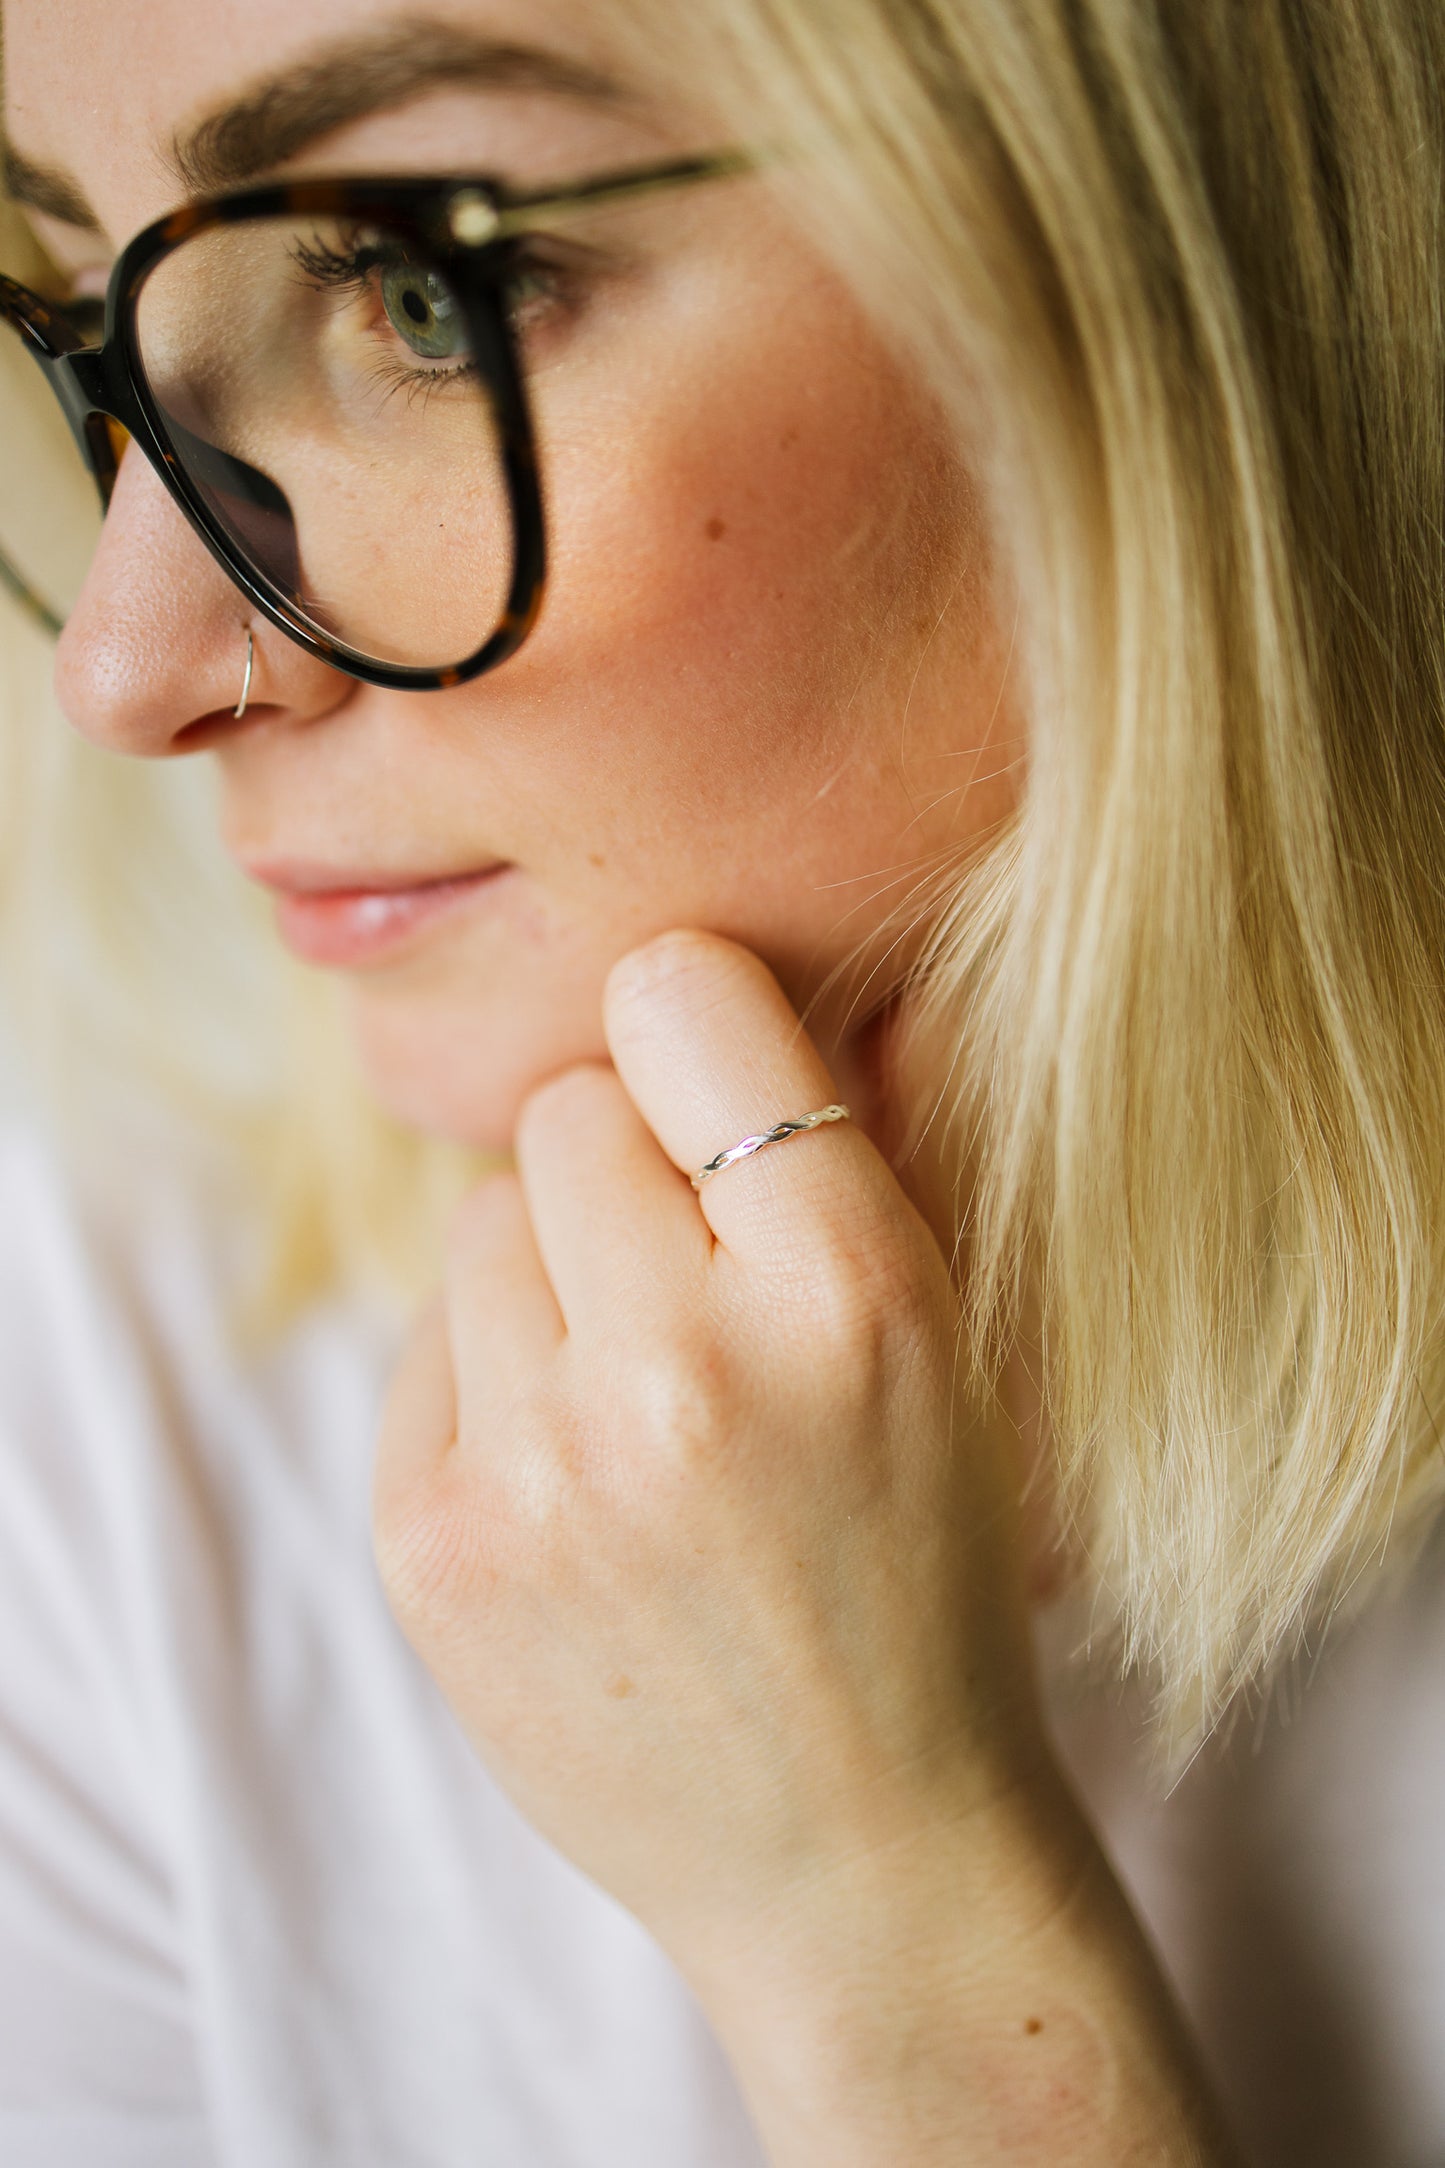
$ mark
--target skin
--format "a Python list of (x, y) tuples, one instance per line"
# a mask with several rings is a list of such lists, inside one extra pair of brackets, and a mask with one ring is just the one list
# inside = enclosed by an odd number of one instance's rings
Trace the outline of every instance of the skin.
[[(126, 459), (97, 559), (59, 650), (58, 689), (76, 727), (121, 754), (217, 760), (226, 844), (240, 857), (422, 878), (505, 861), (505, 880), (351, 979), (360, 1048), (378, 1097), (410, 1123), (516, 1154), (469, 1202), (391, 1395), (375, 1479), (378, 1558), (396, 1610), (484, 1758), (537, 1824), (640, 1916), (704, 1997), (778, 2164), (1225, 2159), (1151, 1959), (1044, 1746), (1029, 1667), (1017, 1466), (1000, 1436), (960, 1411), (953, 1388), (957, 1302), (935, 1236), (947, 1223), (920, 1169), (891, 1170), (885, 975), (861, 1003), (845, 967), (885, 952), (893, 908), (926, 871), (1008, 813), (1025, 753), (973, 490), (927, 397), (754, 179), (679, 206), (673, 268), (586, 329), (596, 361), (543, 416), (554, 577), (541, 629), (502, 671), (449, 694), (395, 695), (339, 677), (261, 623), (250, 712), (234, 721), (248, 610), (138, 458)], [(84, 186), (106, 239), (46, 234), (82, 278), (178, 195), (156, 147), (255, 72), (390, 16), (354, 0), (159, 0), (98, 11), (85, 0), (5, 0), (7, 126), (14, 144)], [(457, 89), (352, 127), (304, 157), (302, 171), (481, 166), (543, 181), (706, 144), (706, 116)], [(596, 7), (474, 0), (426, 15), (602, 60)], [(696, 1197), (683, 1175), (758, 1123), (843, 1096), (859, 1117), (733, 1169)]]
[[(703, 924), (758, 950), (804, 1006), (935, 855), (1005, 812), (1021, 747), (1001, 696), (1005, 651), (980, 595), (983, 564), (961, 473), (945, 476), (962, 515), (939, 547), (924, 530), (949, 453), (938, 424), (864, 325), (850, 295), (770, 210), (761, 183), (677, 205), (691, 276), (591, 342), (607, 359), (587, 374), (588, 411), (559, 418), (546, 466), (555, 567), (544, 622), (520, 656), (494, 676), (448, 695), (390, 695), (338, 677), (263, 624), (246, 728), (223, 727), (240, 689), (247, 611), (139, 461), (128, 462), (88, 587), (61, 647), (58, 688), (76, 726), (117, 751), (164, 756), (204, 742), (221, 767), (226, 842), (239, 857), (442, 873), (502, 858), (516, 868), (504, 902), (460, 918), (414, 953), (354, 977), (353, 1003), (362, 1052), (378, 1096), (410, 1123), (505, 1148), (530, 1087), (575, 1059), (602, 1056), (601, 993), (608, 968), (639, 940), (678, 924)], [(134, 11), (8, 0), (7, 91), (12, 139), (79, 175), (117, 242), (172, 206), (178, 187), (154, 151), (178, 123), (324, 36), (388, 18), (354, 0), (233, 6), (162, 0), (137, 37)], [(348, 130), (310, 160), (313, 171), (459, 162), (545, 179), (695, 148), (705, 133), (534, 98), (444, 96)], [(586, 10), (467, 6), (451, 18), (573, 48)], [(849, 1072), (862, 1036), (837, 997), (817, 1028)], [(107, 85), (105, 144), (98, 147), (76, 79)]]

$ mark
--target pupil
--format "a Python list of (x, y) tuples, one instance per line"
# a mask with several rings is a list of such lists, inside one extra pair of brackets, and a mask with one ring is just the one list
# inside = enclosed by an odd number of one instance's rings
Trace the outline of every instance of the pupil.
[(463, 329), (441, 276), (413, 263), (396, 263), (383, 268), (380, 280), (380, 299), (390, 330), (413, 356), (425, 362), (456, 360), (465, 352)]

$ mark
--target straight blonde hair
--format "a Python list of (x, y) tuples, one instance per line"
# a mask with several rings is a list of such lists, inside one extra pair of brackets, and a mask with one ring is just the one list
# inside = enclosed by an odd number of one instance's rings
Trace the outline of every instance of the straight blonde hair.
[[(615, 0), (614, 21), (693, 99), (701, 81), (727, 135), (788, 147), (771, 176), (938, 391), (985, 494), (1030, 740), (1018, 812), (938, 885), (908, 996), (900, 1075), (917, 1137), (943, 1138), (955, 1168), (968, 1346), (983, 1388), (1036, 1311), (1054, 1466), (1118, 1664), (1152, 1680), (1161, 1736), (1181, 1754), (1317, 1623), (1360, 1600), (1386, 1556), (1409, 1562), (1445, 1485), (1435, 1426), (1445, 1303), (1445, 322), (1445, 12), (1432, 0), (693, 0)], [(275, 1089), (267, 1150), (289, 1169), (274, 1209), (293, 1297), (401, 1233), (422, 1148), (359, 1112), (335, 1151), (336, 1058)]]

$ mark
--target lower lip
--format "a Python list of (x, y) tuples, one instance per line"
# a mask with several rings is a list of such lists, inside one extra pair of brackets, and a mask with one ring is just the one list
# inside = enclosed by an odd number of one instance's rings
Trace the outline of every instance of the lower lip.
[(510, 867), (502, 865), (474, 875), (390, 891), (363, 890), (281, 894), (277, 906), (277, 928), (286, 945), (305, 962), (332, 967), (355, 967), (387, 958), (406, 947), (415, 937), (497, 886)]

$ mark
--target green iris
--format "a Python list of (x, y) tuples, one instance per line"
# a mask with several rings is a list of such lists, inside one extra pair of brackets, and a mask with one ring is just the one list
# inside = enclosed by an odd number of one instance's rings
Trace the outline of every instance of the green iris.
[(442, 361), (457, 358), (466, 352), (465, 328), (452, 293), (439, 275), (411, 263), (384, 268), (380, 279), (381, 299), (389, 323), (412, 352), (425, 360)]

